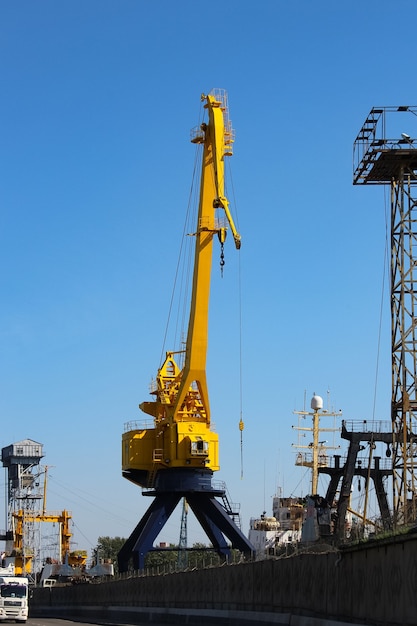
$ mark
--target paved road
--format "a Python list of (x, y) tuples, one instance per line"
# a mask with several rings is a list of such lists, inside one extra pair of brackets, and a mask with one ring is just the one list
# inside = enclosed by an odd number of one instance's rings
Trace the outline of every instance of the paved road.
[[(76, 622), (71, 622), (70, 620), (62, 619), (57, 619), (53, 617), (29, 617), (28, 621), (26, 622), (26, 626), (79, 626), (83, 624), (89, 624), (89, 626), (94, 623), (91, 618), (88, 622), (82, 622), (80, 619)], [(152, 622), (152, 626), (163, 626), (158, 624)], [(111, 622), (112, 626), (118, 626), (115, 622)], [(10, 624), (15, 623), (12, 621), (10, 622), (6, 622), (6, 624)], [(98, 621), (97, 624), (103, 624), (103, 621)], [(136, 622), (135, 626), (142, 626), (141, 624), (137, 623)], [(142, 625), (145, 626), (145, 622), (144, 621)], [(123, 626), (127, 626), (125, 623)]]
[[(55, 618), (29, 618), (27, 621), (27, 626), (80, 626), (81, 620), (76, 622), (77, 621), (66, 620)], [(134, 626), (149, 626), (149, 622), (135, 622)], [(93, 617), (84, 623), (86, 623), (90, 626), (94, 626), (97, 623), (92, 620), (95, 618)], [(161, 624), (151, 621), (152, 626), (167, 626), (167, 623)], [(98, 620), (97, 625), (102, 626), (106, 622), (103, 620)], [(118, 626), (117, 622), (113, 621), (109, 621), (110, 626)], [(11, 624), (15, 621), (11, 621), (9, 622), (5, 622), (5, 624)], [(124, 623), (120, 626), (129, 626), (128, 624)], [(211, 626), (206, 623), (205, 626)]]
[[(80, 626), (80, 622), (75, 622), (73, 621), (54, 618), (29, 618), (27, 621), (27, 626)], [(90, 621), (89, 624), (94, 624), (94, 622)]]
[(27, 621), (27, 626), (70, 626), (75, 625), (79, 626), (79, 623), (66, 620), (59, 619), (53, 618), (29, 618)]

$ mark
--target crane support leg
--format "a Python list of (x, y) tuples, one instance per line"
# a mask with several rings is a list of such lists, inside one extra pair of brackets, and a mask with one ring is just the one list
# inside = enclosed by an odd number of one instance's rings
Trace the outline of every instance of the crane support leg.
[(375, 472), (374, 482), (377, 499), (379, 506), (382, 521), (384, 530), (391, 529), (391, 516), (388, 501), (387, 494), (384, 487), (382, 474), (379, 472)]
[[(241, 551), (247, 556), (251, 556), (254, 550), (253, 546), (236, 525), (230, 517), (222, 505), (216, 499), (213, 494), (209, 494), (201, 492), (192, 494), (186, 497), (190, 506), (194, 512), (198, 511), (201, 518), (206, 520), (208, 524), (220, 534), (222, 534), (229, 539), (233, 547)], [(208, 534), (199, 518), (198, 518), (206, 532)]]
[(355, 472), (355, 466), (360, 446), (360, 440), (358, 439), (353, 440), (351, 439), (348, 452), (347, 459), (344, 470), (343, 478), (340, 493), (337, 509), (337, 516), (335, 534), (341, 539), (343, 539), (345, 535), (345, 521), (351, 495), (352, 482)]
[(173, 470), (166, 472), (161, 472), (158, 478), (156, 489), (143, 495), (154, 495), (155, 499), (118, 554), (119, 572), (129, 571), (129, 561), (133, 558), (133, 569), (143, 569), (146, 554), (152, 549), (153, 542), (156, 538), (182, 498), (186, 498), (188, 504), (217, 552), (227, 560), (230, 556), (230, 548), (226, 541), (226, 537), (230, 542), (232, 547), (250, 557), (254, 552), (254, 548), (241, 531), (216, 497), (223, 497), (226, 492), (222, 489), (216, 489), (211, 486), (211, 472), (206, 472), (187, 470)]
[(340, 479), (343, 475), (343, 469), (338, 472), (333, 474), (330, 479), (326, 494), (326, 501), (329, 503), (330, 507), (335, 500), (338, 486)]
[(205, 515), (201, 510), (189, 503), (189, 504), (201, 526), (209, 539), (214, 548), (220, 556), (223, 556), (226, 561), (229, 561), (231, 556), (231, 551), (222, 533), (212, 521), (212, 520)]
[(129, 568), (129, 562), (132, 557), (133, 561), (133, 569), (139, 570), (144, 568), (144, 562), (146, 554), (151, 550), (153, 542), (160, 532), (179, 502), (181, 495), (177, 493), (165, 493), (156, 497), (126, 542), (118, 553), (118, 564), (120, 572), (126, 572)]

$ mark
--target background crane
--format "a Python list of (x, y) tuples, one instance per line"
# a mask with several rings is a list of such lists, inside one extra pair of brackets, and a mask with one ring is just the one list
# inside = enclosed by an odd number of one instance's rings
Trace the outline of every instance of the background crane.
[(415, 249), (417, 233), (417, 202), (416, 198), (417, 182), (417, 139), (413, 138), (412, 129), (416, 129), (417, 106), (399, 106), (395, 107), (376, 107), (371, 110), (354, 142), (354, 184), (370, 184), (389, 185), (391, 192), (391, 302), (392, 380), (391, 414), (392, 426), (393, 526), (410, 524), (416, 521), (417, 490), (417, 395), (416, 391), (417, 371), (416, 351), (417, 347), (417, 292), (417, 258)]
[(187, 547), (188, 547), (188, 507), (187, 502), (185, 498), (183, 498), (183, 502), (181, 520), (180, 534), (178, 550), (178, 556), (177, 563), (178, 569), (184, 569), (187, 567), (188, 559)]

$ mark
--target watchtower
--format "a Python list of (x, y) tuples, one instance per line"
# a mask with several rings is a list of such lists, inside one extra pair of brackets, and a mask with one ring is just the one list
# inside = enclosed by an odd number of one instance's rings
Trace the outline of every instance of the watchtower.
[(417, 257), (415, 249), (417, 238), (417, 106), (392, 106), (372, 108), (354, 142), (353, 184), (377, 184), (390, 186), (391, 256), (391, 311), (392, 375), (391, 415), (392, 427), (393, 525), (403, 525), (415, 522), (417, 515), (417, 361), (416, 357), (417, 341)]
[[(13, 549), (14, 535), (13, 537), (14, 516), (18, 511), (22, 511), (24, 516), (31, 515), (38, 507), (38, 502), (43, 498), (41, 486), (39, 482), (39, 465), (43, 456), (43, 445), (30, 439), (26, 439), (2, 448), (1, 455), (2, 464), (7, 470), (6, 507), (8, 517), (6, 535), (0, 537), (0, 539), (6, 540), (6, 551), (11, 553)], [(36, 545), (36, 539), (30, 535), (34, 532), (33, 525), (26, 525), (23, 546), (23, 553), (17, 556), (22, 560), (22, 566), (30, 572), (30, 562), (33, 557), (33, 545)]]

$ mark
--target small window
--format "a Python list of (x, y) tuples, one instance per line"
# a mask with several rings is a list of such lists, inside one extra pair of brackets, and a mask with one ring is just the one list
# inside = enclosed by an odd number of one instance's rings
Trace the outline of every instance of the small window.
[(199, 437), (196, 441), (192, 441), (191, 444), (191, 454), (194, 455), (207, 455), (209, 446), (207, 441), (205, 441), (200, 438)]

